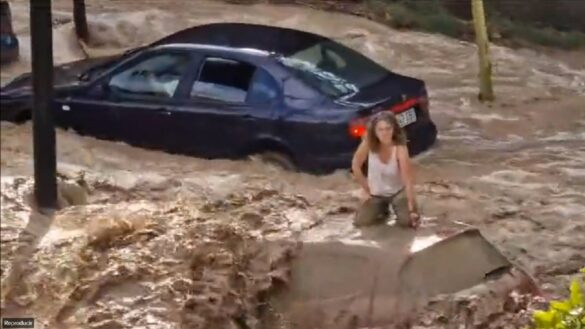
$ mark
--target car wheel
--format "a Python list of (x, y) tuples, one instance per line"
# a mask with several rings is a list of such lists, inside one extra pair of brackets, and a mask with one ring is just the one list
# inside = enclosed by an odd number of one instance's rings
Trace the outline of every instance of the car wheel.
[(264, 162), (270, 164), (289, 171), (296, 171), (297, 169), (295, 164), (291, 157), (283, 153), (270, 151), (266, 152), (260, 154), (260, 159)]

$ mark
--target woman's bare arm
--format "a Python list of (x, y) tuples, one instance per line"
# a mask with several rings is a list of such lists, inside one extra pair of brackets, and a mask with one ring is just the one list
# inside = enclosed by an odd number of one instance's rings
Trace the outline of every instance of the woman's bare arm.
[(414, 189), (414, 171), (411, 163), (409, 154), (407, 146), (398, 146), (397, 153), (398, 151), (398, 158), (401, 175), (403, 181), (405, 185), (406, 193), (408, 204), (409, 210), (412, 212), (418, 212), (417, 207)]
[(352, 161), (352, 167), (353, 175), (356, 180), (362, 187), (368, 195), (370, 193), (366, 178), (362, 171), (362, 167), (367, 158), (368, 154), (368, 146), (365, 138), (364, 138), (354, 154)]

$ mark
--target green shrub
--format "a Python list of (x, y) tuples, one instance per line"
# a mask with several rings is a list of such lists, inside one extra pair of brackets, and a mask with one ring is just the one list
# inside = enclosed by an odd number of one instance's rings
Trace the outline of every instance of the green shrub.
[[(570, 288), (570, 296), (568, 300), (552, 301), (550, 302), (549, 309), (545, 311), (535, 311), (533, 317), (536, 329), (585, 329), (585, 301), (583, 297), (584, 284), (585, 282), (584, 278), (580, 278), (572, 281)], [(580, 271), (585, 274), (585, 268)]]
[(396, 0), (371, 0), (366, 2), (371, 9), (378, 13), (383, 12), (390, 18), (389, 24), (396, 28), (416, 29), (435, 33), (439, 33), (454, 37), (461, 37), (463, 31), (465, 27), (465, 23), (451, 14), (442, 6), (438, 0), (420, 1)]
[[(471, 23), (458, 18), (448, 11), (438, 0), (363, 0), (366, 8), (385, 23), (395, 28), (402, 29), (413, 29), (446, 35), (452, 37), (466, 39), (472, 41), (474, 33)], [(564, 32), (548, 27), (539, 26), (526, 22), (513, 21), (493, 8), (487, 0), (486, 5), (488, 30), (498, 32), (502, 39), (511, 41), (517, 45), (518, 42), (572, 50), (585, 47), (585, 33), (577, 31)]]
[(585, 33), (578, 31), (561, 31), (548, 27), (537, 26), (531, 23), (514, 21), (504, 16), (496, 11), (492, 11), (488, 16), (488, 21), (491, 27), (498, 32), (505, 39), (528, 42), (532, 44), (550, 47), (556, 47), (569, 50), (579, 49), (585, 47)]

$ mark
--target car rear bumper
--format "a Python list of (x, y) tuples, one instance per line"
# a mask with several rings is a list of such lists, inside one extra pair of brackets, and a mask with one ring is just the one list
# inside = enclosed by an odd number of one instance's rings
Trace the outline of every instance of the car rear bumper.
[[(300, 164), (301, 170), (305, 170), (312, 173), (319, 174), (325, 174), (340, 169), (350, 170), (353, 156), (355, 149), (351, 150), (351, 151), (329, 156), (314, 157), (310, 159), (307, 159)], [(435, 143), (437, 136), (437, 129), (435, 124), (431, 121), (425, 121), (427, 122), (415, 124), (405, 129), (409, 140), (408, 147), (410, 155), (415, 156), (427, 150)]]
[(416, 124), (411, 127), (406, 127), (406, 132), (409, 140), (408, 145), (409, 152), (410, 156), (415, 156), (427, 150), (435, 143), (437, 136), (437, 130), (436, 125), (430, 120), (423, 123)]

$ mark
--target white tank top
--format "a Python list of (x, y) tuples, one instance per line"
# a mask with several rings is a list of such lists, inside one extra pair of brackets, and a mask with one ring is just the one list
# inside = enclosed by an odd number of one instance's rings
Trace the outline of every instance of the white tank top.
[(403, 184), (399, 170), (396, 152), (397, 147), (394, 146), (388, 163), (383, 163), (377, 154), (370, 151), (368, 157), (368, 175), (367, 173), (368, 184), (371, 194), (375, 196), (391, 196), (395, 194), (403, 188)]

